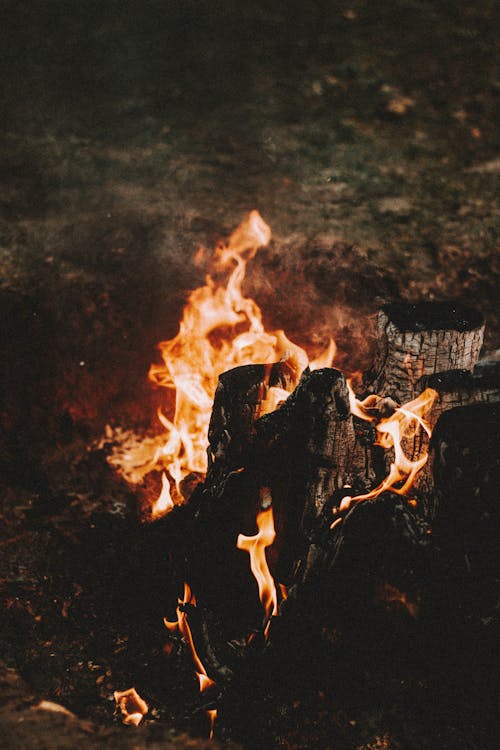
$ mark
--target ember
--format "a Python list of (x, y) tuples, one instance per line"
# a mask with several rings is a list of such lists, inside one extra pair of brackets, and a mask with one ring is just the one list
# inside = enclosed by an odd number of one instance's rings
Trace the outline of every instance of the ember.
[(117, 707), (121, 712), (124, 717), (122, 723), (136, 726), (140, 724), (143, 718), (148, 712), (148, 705), (139, 695), (133, 687), (122, 692), (114, 691), (114, 697)]

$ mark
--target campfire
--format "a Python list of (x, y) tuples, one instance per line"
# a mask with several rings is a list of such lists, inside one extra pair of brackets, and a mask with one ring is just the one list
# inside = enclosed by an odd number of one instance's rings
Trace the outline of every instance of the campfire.
[[(343, 650), (352, 655), (356, 640), (363, 654), (358, 669), (367, 669), (374, 657), (366, 643), (369, 631), (392, 646), (398, 640), (425, 639), (443, 610), (443, 595), (449, 584), (454, 607), (469, 619), (490, 617), (491, 595), (477, 613), (471, 609), (471, 591), (492, 586), (492, 561), (498, 512), (491, 507), (491, 446), (498, 437), (498, 388), (496, 364), (479, 361), (485, 323), (475, 310), (451, 302), (391, 303), (378, 314), (376, 356), (370, 371), (345, 375), (335, 368), (335, 340), (324, 341), (324, 351), (313, 360), (281, 330), (266, 331), (259, 306), (241, 291), (248, 264), (271, 237), (271, 230), (255, 210), (228, 238), (214, 249), (204, 285), (190, 294), (175, 338), (159, 343), (161, 363), (150, 366), (149, 379), (166, 394), (155, 431), (143, 436), (122, 427), (108, 428), (99, 448), (106, 450), (108, 462), (132, 488), (145, 486), (152, 477), (159, 491), (141, 500), (140, 517), (158, 530), (178, 601), (163, 601), (165, 653), (182, 653), (196, 675), (200, 694), (198, 710), (206, 716), (205, 733), (213, 739), (231, 736), (245, 707), (256, 704), (255, 691), (281, 694), (276, 686), (292, 668), (324, 690), (325, 674), (309, 664), (321, 655), (332, 667), (328, 689), (334, 691), (346, 667), (338, 665)], [(148, 722), (150, 706), (131, 685), (121, 685), (114, 695), (125, 724)], [(463, 591), (460, 574), (465, 560), (469, 577)], [(201, 249), (197, 259), (206, 260), (208, 251)]]

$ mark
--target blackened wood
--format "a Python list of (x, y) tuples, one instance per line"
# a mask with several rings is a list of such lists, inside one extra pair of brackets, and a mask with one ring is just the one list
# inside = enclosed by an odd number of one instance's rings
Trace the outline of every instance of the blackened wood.
[(500, 473), (500, 404), (479, 404), (455, 408), (445, 413), (440, 417), (431, 441), (431, 461), (434, 477), (435, 512), (433, 531), (436, 547), (440, 550), (446, 571), (444, 579), (453, 588), (455, 603), (461, 601), (473, 616), (498, 616), (497, 607), (500, 590), (500, 505), (499, 501)]
[(391, 397), (402, 404), (413, 399), (421, 392), (419, 382), (425, 376), (456, 369), (472, 370), (478, 359), (483, 340), (484, 322), (479, 313), (463, 305), (445, 302), (431, 302), (412, 304), (400, 302), (385, 306), (379, 314), (377, 325), (377, 350), (374, 366), (366, 378), (369, 392)]
[(452, 409), (441, 416), (431, 441), (431, 462), (435, 481), (436, 509), (434, 528), (442, 537), (446, 532), (457, 544), (466, 547), (481, 539), (495, 539), (500, 522), (500, 504), (497, 499), (500, 483), (500, 404), (478, 404)]
[(350, 629), (360, 627), (355, 621), (369, 610), (381, 582), (389, 583), (400, 591), (414, 595), (426, 582), (431, 551), (430, 526), (399, 496), (392, 493), (384, 493), (378, 497), (353, 506), (340, 523), (325, 531), (310, 548), (301, 570), (297, 571), (296, 580), (289, 593), (289, 599), (282, 607), (283, 616), (289, 611), (296, 617), (308, 617), (325, 626), (344, 626)]
[(209, 445), (208, 452), (208, 468), (206, 484), (213, 492), (227, 477), (230, 473), (243, 467), (247, 459), (250, 445), (254, 436), (254, 422), (260, 415), (262, 405), (266, 398), (270, 387), (279, 387), (283, 389), (292, 390), (296, 382), (296, 375), (287, 361), (284, 360), (271, 365), (247, 365), (234, 368), (220, 375), (214, 401), (208, 434)]
[(333, 520), (329, 503), (331, 497), (347, 480), (356, 442), (353, 420), (350, 413), (348, 392), (344, 376), (336, 369), (325, 368), (311, 372), (306, 371), (294, 393), (281, 408), (257, 421), (255, 448), (251, 459), (255, 474), (260, 476), (259, 482), (269, 487), (273, 505), (277, 539), (274, 552), (276, 569), (279, 580), (288, 581), (296, 564), (325, 523), (324, 517)]
[(429, 415), (429, 421), (432, 428), (436, 425), (439, 418), (444, 412), (459, 406), (466, 406), (478, 403), (492, 403), (500, 401), (500, 362), (492, 362), (476, 366), (473, 372), (466, 370), (452, 370), (445, 372), (440, 372), (423, 379), (420, 384), (422, 390), (428, 387), (433, 388), (438, 395)]
[(353, 416), (353, 422), (355, 438), (355, 442), (346, 483), (352, 488), (352, 493), (357, 494), (363, 494), (371, 489), (376, 485), (377, 479), (377, 474), (375, 466), (374, 444), (376, 440), (377, 436), (376, 430), (372, 424), (356, 416)]
[[(433, 404), (426, 417), (429, 426), (433, 431), (442, 414), (455, 408), (477, 404), (492, 404), (500, 401), (500, 362), (485, 362), (475, 368), (473, 372), (466, 370), (451, 370), (447, 372), (442, 372), (423, 378), (420, 384), (421, 389), (430, 388), (434, 389), (437, 395)], [(427, 518), (432, 519), (435, 511), (433, 474), (431, 461), (427, 461), (417, 478), (416, 487), (422, 500), (423, 510)], [(405, 446), (411, 457), (415, 458), (419, 456), (423, 450), (428, 450), (429, 441), (424, 431), (420, 429), (413, 440)]]
[(219, 378), (208, 433), (209, 446), (208, 451), (208, 468), (206, 484), (215, 490), (230, 472), (239, 469), (244, 462), (252, 432), (252, 425), (258, 415), (260, 406), (265, 394), (266, 365), (250, 365), (235, 368), (224, 373)]

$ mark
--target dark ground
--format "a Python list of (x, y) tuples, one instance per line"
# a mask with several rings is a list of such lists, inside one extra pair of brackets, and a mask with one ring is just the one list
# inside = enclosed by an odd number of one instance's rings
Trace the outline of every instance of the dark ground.
[[(80, 726), (78, 740), (54, 726), (50, 745), (36, 744), (24, 713), (32, 695), (60, 701), (85, 717), (111, 725), (106, 695), (135, 681), (160, 685), (164, 661), (145, 665), (140, 645), (123, 663), (114, 655), (112, 667), (102, 663), (114, 638), (120, 638), (134, 597), (118, 606), (111, 624), (97, 618), (109, 590), (102, 566), (114, 572), (126, 556), (126, 542), (114, 549), (121, 532), (134, 534), (133, 497), (85, 450), (108, 422), (134, 427), (150, 425), (156, 396), (145, 380), (156, 342), (174, 335), (184, 297), (203, 277), (191, 260), (198, 245), (228, 234), (248, 211), (256, 207), (272, 227), (274, 240), (255, 260), (246, 288), (260, 302), (269, 327), (281, 327), (313, 351), (332, 332), (340, 346), (339, 365), (355, 371), (369, 361), (369, 320), (381, 303), (397, 299), (457, 298), (483, 310), (487, 320), (486, 350), (500, 347), (499, 256), (498, 6), (493, 2), (257, 2), (162, 2), (65, 2), (4, 0), (1, 7), (0, 46), (2, 80), (0, 231), (0, 389), (0, 467), (2, 471), (3, 523), (0, 551), (3, 607), (1, 657), (5, 663), (2, 725), (11, 727), (6, 747), (139, 746), (165, 740), (178, 715), (179, 706), (163, 709), (169, 727), (152, 723), (137, 735), (118, 726), (105, 740)], [(482, 749), (488, 744), (476, 715), (469, 721), (463, 696), (426, 723), (427, 704), (416, 686), (401, 701), (423, 700), (406, 724), (368, 701), (359, 734), (349, 735), (349, 713), (336, 713), (337, 748)], [(329, 740), (310, 731), (310, 741), (291, 736), (289, 747), (326, 748)], [(78, 614), (60, 615), (67, 599)], [(89, 541), (85, 530), (91, 516), (96, 532)], [(89, 591), (96, 576), (101, 577), (94, 599)], [(83, 553), (84, 572), (73, 570)], [(157, 700), (165, 706), (165, 688)]]

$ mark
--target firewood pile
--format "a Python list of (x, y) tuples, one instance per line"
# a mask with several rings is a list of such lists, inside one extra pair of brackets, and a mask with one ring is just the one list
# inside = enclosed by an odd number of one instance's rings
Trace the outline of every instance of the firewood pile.
[[(196, 608), (187, 601), (183, 604), (198, 654), (212, 682), (201, 701), (207, 710), (219, 707), (230, 716), (238, 697), (246, 703), (257, 686), (249, 677), (264, 660), (283, 674), (283, 663), (301, 664), (299, 671), (308, 669), (301, 654), (310, 654), (312, 644), (331, 636), (339, 648), (367, 650), (371, 626), (380, 638), (380, 608), (386, 606), (396, 618), (385, 620), (384, 640), (414, 637), (414, 621), (449, 623), (483, 624), (495, 621), (499, 590), (498, 564), (500, 515), (496, 498), (499, 479), (499, 370), (496, 362), (478, 362), (485, 324), (476, 311), (449, 303), (395, 304), (385, 307), (378, 317), (378, 346), (374, 365), (362, 378), (363, 401), (355, 399), (342, 373), (332, 367), (303, 372), (295, 391), (273, 412), (259, 416), (270, 387), (284, 387), (290, 374), (286, 364), (240, 366), (220, 376), (209, 429), (209, 466), (205, 481), (197, 486), (187, 505), (175, 508), (165, 521), (166, 537), (173, 546), (177, 576), (189, 581), (198, 599)], [(238, 548), (238, 534), (255, 534), (255, 519), (272, 507), (276, 539), (269, 553), (270, 574), (283, 591), (279, 607), (261, 609), (247, 561)], [(412, 487), (401, 478), (385, 489), (384, 482), (394, 462), (394, 450), (377, 444), (377, 423), (427, 393), (427, 415), (401, 442), (406, 459), (418, 466)], [(249, 625), (248, 601), (256, 602)], [(352, 404), (367, 403), (364, 414)], [(428, 451), (429, 461), (418, 462)]]

